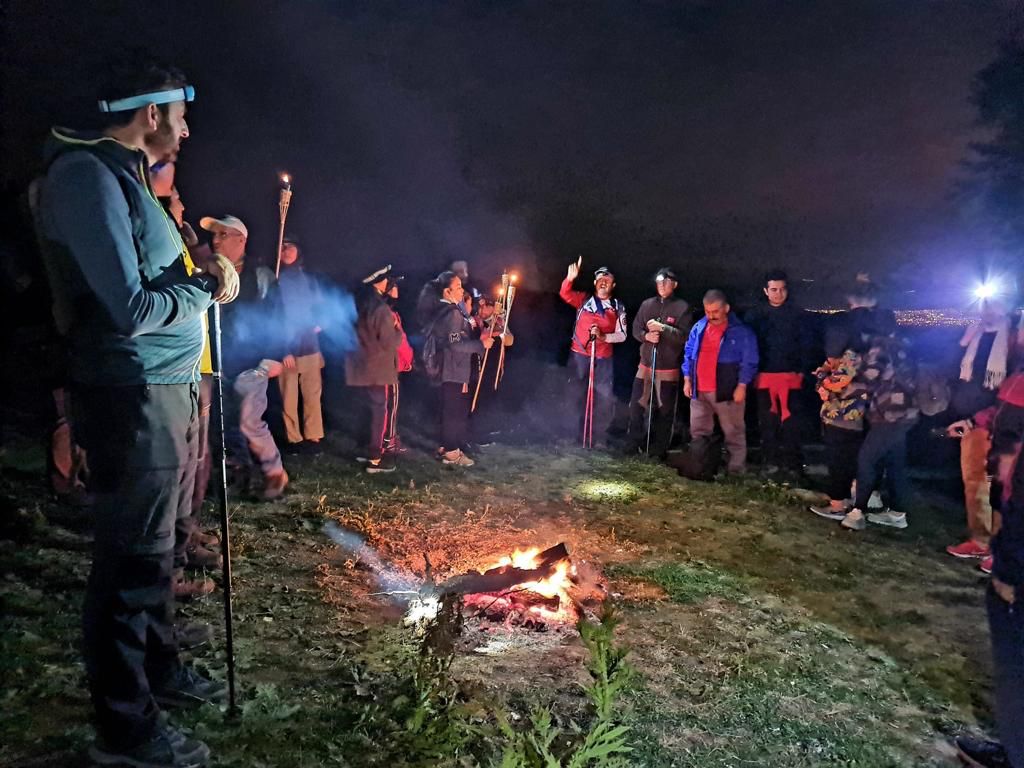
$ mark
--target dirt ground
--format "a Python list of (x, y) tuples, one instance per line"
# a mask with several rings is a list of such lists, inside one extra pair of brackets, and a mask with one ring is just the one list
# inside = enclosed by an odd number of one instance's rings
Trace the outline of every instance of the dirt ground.
[[(499, 447), (482, 450), (478, 466), (462, 472), (443, 467), (423, 452), (411, 451), (395, 474), (368, 478), (337, 446), (323, 456), (288, 459), (294, 483), (285, 502), (271, 505), (233, 502), (237, 660), (243, 702), (241, 717), (228, 724), (213, 707), (187, 714), (180, 720), (211, 744), (219, 766), (473, 765), (472, 750), (446, 762), (398, 754), (410, 727), (402, 720), (404, 661), (415, 656), (418, 641), (400, 621), (406, 606), (389, 585), (421, 583), (427, 554), (438, 579), (487, 565), (516, 547), (568, 543), (575, 559), (599, 566), (622, 620), (617, 639), (628, 647), (635, 674), (619, 703), (633, 749), (630, 766), (893, 766), (954, 764), (948, 744), (951, 734), (988, 725), (990, 676), (980, 574), (941, 552), (962, 526), (954, 511), (915, 510), (907, 531), (871, 530), (855, 535), (814, 517), (787, 490), (752, 477), (709, 485), (682, 480), (665, 467), (556, 444), (543, 449)], [(4, 528), (0, 532), (0, 599), (4, 616), (0, 765), (80, 765), (91, 734), (81, 665), (75, 647), (81, 596), (88, 567), (88, 517), (52, 503), (38, 479), (38, 456), (30, 447), (6, 451), (2, 480)], [(449, 668), (466, 722), (487, 723), (499, 711), (521, 725), (536, 706), (548, 706), (564, 729), (585, 726), (591, 709), (584, 693), (586, 652), (571, 627), (536, 633), (473, 625)], [(225, 674), (220, 600), (216, 596), (184, 608), (185, 616), (218, 626), (215, 646), (196, 656), (198, 666), (216, 676)], [(386, 567), (386, 574), (341, 549), (321, 532), (328, 519), (363, 537)]]

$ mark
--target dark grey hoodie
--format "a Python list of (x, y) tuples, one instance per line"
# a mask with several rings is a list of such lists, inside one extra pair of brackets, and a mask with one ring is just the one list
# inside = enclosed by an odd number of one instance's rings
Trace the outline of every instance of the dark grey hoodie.
[(72, 380), (89, 385), (176, 384), (198, 381), (198, 366), (204, 340), (200, 315), (209, 307), (215, 283), (210, 277), (189, 276), (191, 263), (176, 227), (152, 192), (145, 153), (100, 134), (83, 134), (55, 128), (46, 146), (47, 174), (41, 189), (39, 222), (48, 272), (57, 284), (53, 294), (64, 298)]

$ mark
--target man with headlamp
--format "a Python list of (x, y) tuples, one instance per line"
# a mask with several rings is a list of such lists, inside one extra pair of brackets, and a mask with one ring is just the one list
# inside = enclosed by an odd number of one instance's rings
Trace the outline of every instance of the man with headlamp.
[(173, 632), (172, 566), (176, 517), (189, 509), (197, 462), (199, 365), (204, 338), (201, 316), (213, 301), (230, 302), (238, 292), (237, 275), (223, 259), (213, 259), (201, 274), (193, 264), (177, 230), (154, 195), (149, 176), (151, 166), (175, 160), (182, 140), (190, 136), (184, 113), (195, 92), (177, 69), (141, 59), (113, 64), (98, 109), (108, 119), (102, 133), (84, 133), (55, 128), (46, 149), (47, 173), (42, 185), (39, 223), (59, 326), (68, 341), (77, 435), (88, 452), (96, 498), (94, 558), (84, 608), (84, 651), (98, 738), (89, 753), (97, 763), (160, 766), (205, 765), (209, 748), (170, 726), (160, 715), (160, 707), (201, 703), (222, 697), (223, 687), (180, 664)]

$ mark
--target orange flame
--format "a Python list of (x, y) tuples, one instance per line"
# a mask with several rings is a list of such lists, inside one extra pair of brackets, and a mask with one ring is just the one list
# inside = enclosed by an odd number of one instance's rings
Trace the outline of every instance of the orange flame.
[[(547, 622), (567, 622), (575, 619), (573, 601), (568, 591), (571, 585), (570, 576), (570, 563), (564, 560), (555, 564), (555, 571), (546, 578), (538, 581), (521, 583), (515, 586), (513, 591), (530, 591), (547, 598), (559, 597), (559, 607), (553, 610), (544, 606), (531, 606), (528, 611)], [(536, 547), (526, 549), (516, 549), (511, 556), (504, 556), (489, 568), (511, 566), (518, 569), (529, 570), (539, 567), (537, 557), (541, 550)]]
[(286, 174), (281, 174), (281, 181), (286, 184), (290, 184), (291, 183), (291, 179), (289, 174), (285, 173)]

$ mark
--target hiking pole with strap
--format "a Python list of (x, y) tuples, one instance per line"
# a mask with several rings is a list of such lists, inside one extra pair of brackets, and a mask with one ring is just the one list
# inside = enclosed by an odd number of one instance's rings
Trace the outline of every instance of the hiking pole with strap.
[(590, 358), (587, 395), (585, 408), (583, 441), (584, 447), (593, 448), (594, 395), (596, 352), (596, 334), (592, 328), (590, 342)]
[(232, 587), (228, 507), (227, 502), (226, 447), (224, 409), (221, 321), (220, 304), (214, 303), (212, 309), (212, 321), (210, 325), (210, 336), (213, 385), (213, 401), (216, 407), (215, 412), (220, 478), (216, 491), (220, 516), (222, 567), (226, 644), (229, 717), (237, 715), (233, 634)]
[(658, 345), (653, 345), (651, 367), (651, 393), (648, 405), (646, 445), (645, 454), (649, 457), (653, 419), (654, 405), (655, 407), (657, 381), (656, 374), (656, 368)]

